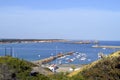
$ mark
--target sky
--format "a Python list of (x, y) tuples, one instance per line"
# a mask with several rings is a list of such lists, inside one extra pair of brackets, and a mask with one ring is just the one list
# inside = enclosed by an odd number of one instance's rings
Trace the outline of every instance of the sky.
[(119, 41), (120, 39), (119, 32), (120, 34), (120, 0), (0, 0), (0, 38), (14, 38), (25, 39), (23, 38), (30, 39), (66, 39), (95, 40), (115, 40)]

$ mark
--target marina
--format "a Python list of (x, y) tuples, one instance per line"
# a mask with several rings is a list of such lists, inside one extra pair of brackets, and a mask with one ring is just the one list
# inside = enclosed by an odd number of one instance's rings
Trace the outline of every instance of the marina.
[(68, 52), (64, 54), (60, 53), (59, 53), (55, 56), (51, 56), (47, 58), (35, 61), (32, 62), (35, 64), (39, 64), (37, 65), (44, 64), (51, 62), (56, 59), (59, 58), (69, 55), (71, 55), (75, 52)]
[[(0, 44), (0, 56), (11, 55), (14, 57), (22, 59), (33, 62), (41, 60), (39, 61), (43, 63), (60, 64), (87, 64), (92, 62), (98, 59), (98, 53), (101, 52), (105, 54), (106, 55), (107, 55), (116, 51), (120, 50), (119, 48), (94, 48), (90, 46), (93, 46), (93, 44), (75, 44), (67, 43), (66, 45), (66, 42), (53, 42), (51, 43), (46, 42), (42, 43), (14, 43)], [(106, 45), (111, 46), (109, 45), (115, 46), (119, 46), (120, 44), (120, 42), (114, 41), (99, 41), (99, 45)], [(71, 55), (64, 55), (67, 53), (72, 51), (74, 53)], [(55, 55), (60, 55), (58, 56)]]

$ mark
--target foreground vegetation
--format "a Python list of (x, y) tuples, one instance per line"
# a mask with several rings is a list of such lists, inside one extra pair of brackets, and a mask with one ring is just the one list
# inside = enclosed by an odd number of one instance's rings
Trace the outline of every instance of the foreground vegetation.
[[(30, 75), (32, 70), (32, 66), (33, 67), (37, 66), (29, 62), (22, 60), (21, 60), (17, 58), (13, 58), (9, 56), (4, 56), (6, 57), (0, 57), (0, 80), (74, 80), (74, 79), (67, 77), (67, 74), (69, 73), (60, 73), (52, 75), (46, 76), (42, 74), (37, 74), (33, 76)], [(80, 80), (82, 80), (81, 78)]]
[(120, 80), (120, 51), (113, 53), (110, 55), (99, 60), (85, 66), (81, 69), (72, 73), (67, 76), (72, 77), (73, 77), (78, 79), (80, 74), (81, 75), (86, 79), (84, 80)]
[(44, 76), (46, 75), (41, 74), (31, 75), (32, 67), (36, 66), (35, 65), (29, 62), (22, 60), (16, 59), (18, 58), (13, 58), (8, 56), (4, 57), (0, 57), (0, 80), (120, 80), (120, 51), (116, 52), (108, 56), (94, 62), (90, 64), (86, 65), (79, 70), (71, 73), (70, 74), (68, 73), (58, 73), (50, 75)]
[(14, 58), (7, 56), (5, 57), (0, 57), (0, 80), (51, 80), (49, 78), (41, 74), (37, 74), (36, 76), (31, 76), (30, 74), (32, 70), (32, 67), (36, 65), (33, 65), (32, 63), (22, 60), (16, 59), (18, 58)]

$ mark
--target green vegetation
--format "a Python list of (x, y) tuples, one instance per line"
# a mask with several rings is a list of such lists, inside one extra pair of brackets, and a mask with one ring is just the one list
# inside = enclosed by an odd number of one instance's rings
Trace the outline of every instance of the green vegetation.
[(112, 54), (107, 57), (104, 57), (104, 58), (94, 62), (85, 66), (80, 70), (72, 73), (67, 76), (72, 77), (73, 77), (78, 79), (80, 74), (81, 75), (86, 79), (84, 80), (120, 80), (120, 51), (119, 51), (117, 52), (116, 52)]
[(14, 58), (7, 56), (5, 57), (0, 57), (0, 80), (10, 80), (14, 79), (19, 80), (51, 80), (49, 78), (41, 74), (37, 74), (36, 76), (30, 76), (30, 72), (31, 72), (33, 66), (36, 66), (31, 63), (23, 60), (16, 59), (18, 58)]
[(55, 75), (49, 76), (53, 79), (51, 80), (85, 80), (82, 75), (79, 75), (79, 77), (70, 77), (66, 76), (70, 73), (66, 73), (60, 72), (62, 73), (53, 74)]
[[(13, 58), (8, 56), (4, 57), (0, 57), (0, 80), (120, 80), (120, 51), (113, 53), (110, 55), (94, 62), (90, 64), (83, 66), (80, 70), (76, 71), (73, 72), (69, 74), (70, 73), (58, 73), (50, 75), (44, 76), (46, 75), (40, 74), (37, 73), (37, 74), (33, 76), (34, 75), (30, 75), (31, 71), (32, 71), (32, 67), (35, 67), (35, 65), (29, 62), (22, 60), (16, 59), (18, 58)], [(49, 71), (49, 69), (45, 68), (46, 71)], [(75, 67), (73, 66), (72, 66), (73, 68)]]
[[(75, 80), (77, 79), (67, 77), (68, 73), (59, 73), (52, 75), (44, 76), (46, 75), (38, 74), (34, 76), (31, 76), (30, 74), (32, 70), (32, 67), (35, 67), (35, 65), (29, 62), (22, 60), (21, 60), (17, 58), (13, 58), (9, 56), (5, 56), (7, 57), (0, 57), (0, 80), (15, 80), (13, 79), (18, 80)], [(46, 68), (45, 70), (48, 71), (50, 70)], [(78, 80), (83, 80), (81, 76), (81, 79)]]

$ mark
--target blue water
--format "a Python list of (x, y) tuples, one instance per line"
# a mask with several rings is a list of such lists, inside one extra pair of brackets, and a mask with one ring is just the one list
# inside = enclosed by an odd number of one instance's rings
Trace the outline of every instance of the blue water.
[[(55, 42), (53, 43), (20, 43), (4, 44), (0, 44), (0, 56), (4, 56), (5, 54), (5, 46), (6, 48), (6, 49), (8, 56), (11, 52), (10, 53), (11, 49), (12, 46), (13, 50), (13, 57), (17, 57), (21, 59), (26, 59), (24, 60), (32, 61), (41, 59), (49, 57), (53, 55), (57, 55), (55, 54), (60, 52), (64, 53), (72, 51), (80, 53), (85, 54), (87, 55), (87, 59), (83, 61), (77, 59), (74, 61), (70, 63), (75, 64), (85, 64), (90, 63), (98, 59), (98, 53), (101, 52), (102, 52), (107, 55), (120, 49), (111, 49), (95, 48), (90, 47), (94, 45), (95, 44), (74, 44), (59, 42)], [(120, 46), (120, 41), (101, 41), (100, 40), (99, 45), (105, 45)], [(74, 57), (75, 57), (74, 54), (73, 56), (69, 56), (69, 58)], [(64, 63), (65, 61), (63, 60), (62, 62)]]

